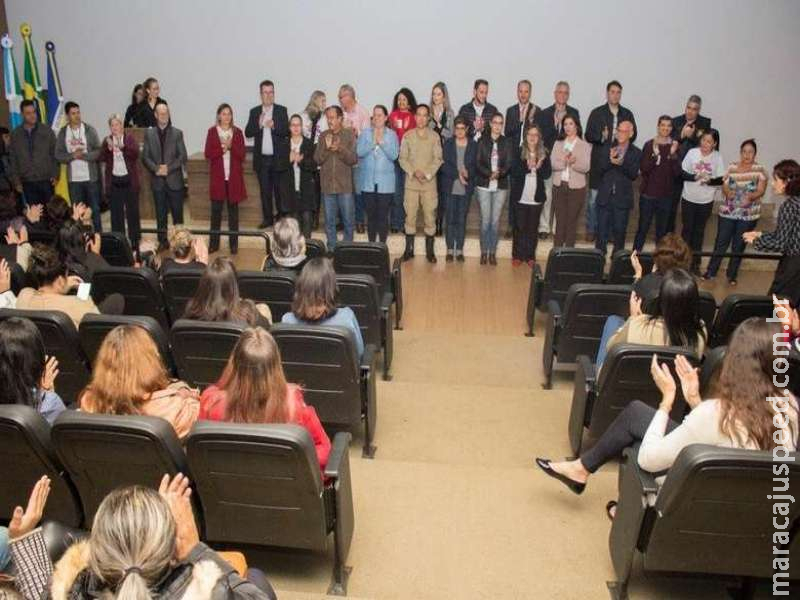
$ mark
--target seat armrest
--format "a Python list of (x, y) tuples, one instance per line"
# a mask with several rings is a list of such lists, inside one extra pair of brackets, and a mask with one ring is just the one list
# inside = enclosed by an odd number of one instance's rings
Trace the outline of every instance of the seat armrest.
[(586, 385), (592, 384), (592, 388), (596, 382), (596, 367), (588, 355), (579, 355), (576, 360), (579, 369), (583, 374), (583, 380)]
[(387, 291), (383, 295), (380, 299), (380, 308), (385, 314), (389, 311), (394, 301), (392, 293)]
[(536, 280), (543, 280), (543, 275), (542, 271), (541, 266), (539, 263), (535, 263), (533, 271), (533, 275)]
[(54, 566), (60, 559), (66, 550), (75, 543), (89, 537), (89, 532), (84, 530), (69, 527), (55, 521), (47, 520), (42, 525), (42, 533), (47, 551)]
[(536, 262), (532, 275), (533, 296), (534, 306), (540, 307), (542, 302), (542, 297), (544, 289), (544, 277), (540, 265)]
[(547, 312), (555, 317), (560, 318), (562, 313), (561, 307), (556, 300), (551, 299), (547, 303)]
[(395, 329), (401, 329), (400, 323), (401, 324), (403, 309), (402, 275), (401, 267), (402, 263), (401, 258), (397, 258), (393, 263), (391, 272), (392, 288), (396, 308), (395, 313)]
[(635, 447), (628, 448), (623, 451), (623, 456), (626, 460), (626, 467), (631, 469), (632, 473), (635, 477), (643, 494), (657, 494), (658, 490), (658, 486), (654, 475), (640, 468), (638, 464), (638, 456), (639, 446), (638, 443)]
[(373, 344), (365, 344), (364, 351), (360, 361), (360, 365), (362, 376), (368, 375), (370, 371), (374, 370), (377, 357), (377, 347)]
[(332, 479), (338, 479), (341, 472), (344, 460), (349, 462), (349, 445), (352, 438), (352, 434), (348, 432), (338, 432), (334, 437), (328, 460), (324, 473), (325, 476)]
[(574, 456), (579, 456), (582, 448), (584, 429), (590, 422), (596, 393), (595, 382), (595, 366), (587, 355), (579, 355), (576, 359), (577, 366), (575, 374), (573, 394), (568, 425), (568, 434), (572, 451)]

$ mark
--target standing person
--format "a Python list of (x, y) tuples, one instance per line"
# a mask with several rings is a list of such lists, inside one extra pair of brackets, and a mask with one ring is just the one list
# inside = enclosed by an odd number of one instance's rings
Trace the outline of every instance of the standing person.
[(317, 165), (314, 159), (314, 142), (303, 135), (303, 118), (295, 113), (289, 120), (289, 129), (290, 133), (289, 142), (288, 170), (282, 180), (282, 198), (287, 199), (287, 209), (291, 204), (292, 212), (297, 214), (303, 235), (306, 239), (310, 239), (319, 202), (318, 191), (319, 182)]
[(399, 143), (398, 136), (392, 128), (387, 127), (387, 111), (384, 105), (376, 105), (373, 110), (372, 126), (362, 131), (357, 143), (357, 152), (360, 163), (360, 173), (359, 190), (364, 197), (367, 217), (368, 237), (369, 241), (379, 241), (386, 244), (388, 236), (390, 208), (395, 190), (395, 162), (399, 155)]
[[(392, 110), (388, 118), (388, 125), (395, 133), (400, 144), (405, 133), (414, 129), (416, 125), (415, 120), (415, 112), (417, 103), (413, 93), (410, 89), (403, 87), (394, 95)], [(395, 179), (396, 179), (390, 212), (390, 216), (394, 229), (400, 230), (405, 220), (403, 205), (404, 201), (404, 184), (405, 174), (397, 161), (395, 167)]]
[(774, 165), (771, 185), (774, 195), (788, 196), (778, 211), (775, 232), (751, 231), (742, 234), (745, 243), (752, 244), (755, 250), (763, 252), (777, 252), (783, 254), (768, 293), (787, 298), (797, 298), (800, 293), (800, 164), (791, 159), (785, 159)]
[(502, 209), (508, 194), (508, 174), (512, 166), (515, 149), (511, 140), (503, 135), (503, 116), (496, 112), (491, 118), (489, 132), (478, 140), (476, 155), (476, 195), (480, 206), (481, 220), (481, 229), (480, 242), (481, 254), (480, 265), (497, 265), (495, 253), (498, 240), (498, 226)]
[[(343, 113), (343, 127), (351, 129), (356, 140), (362, 131), (370, 125), (369, 113), (356, 99), (356, 92), (352, 85), (344, 84), (340, 87), (338, 97)], [(364, 233), (365, 213), (364, 199), (358, 191), (356, 183), (359, 179), (358, 162), (352, 168), (355, 193), (354, 198), (354, 214), (357, 233)]]
[[(433, 85), (430, 98), (431, 116), (429, 126), (438, 133), (443, 147), (448, 139), (453, 137), (455, 116), (452, 108), (446, 83), (440, 81)], [(436, 221), (436, 229), (437, 235), (441, 235), (447, 213), (447, 207), (446, 202), (450, 195), (444, 180), (444, 174), (441, 169), (437, 176), (437, 187), (438, 199)], [(402, 182), (403, 178), (399, 176), (398, 181)]]
[[(705, 132), (701, 137), (699, 146), (688, 151), (682, 162), (682, 168), (684, 183), (681, 204), (682, 236), (694, 253), (702, 250), (704, 234), (707, 221), (712, 211), (716, 188), (721, 187), (725, 168), (723, 160), (717, 149), (719, 137), (716, 130), (712, 129)], [(699, 275), (700, 256), (694, 255), (692, 261), (692, 273)]]
[(640, 188), (639, 217), (638, 227), (633, 247), (636, 252), (642, 251), (654, 214), (656, 233), (655, 240), (656, 244), (669, 232), (668, 223), (672, 202), (672, 190), (674, 182), (681, 172), (681, 159), (679, 155), (678, 142), (671, 139), (672, 121), (668, 115), (662, 115), (658, 120), (656, 136), (644, 144), (640, 166), (642, 179)]
[(589, 193), (586, 214), (586, 233), (587, 241), (594, 241), (597, 234), (597, 221), (596, 200), (602, 176), (599, 171), (601, 163), (605, 162), (608, 156), (618, 124), (623, 121), (629, 121), (633, 126), (633, 132), (630, 141), (635, 141), (637, 134), (636, 123), (632, 112), (620, 104), (622, 92), (622, 86), (617, 80), (613, 80), (606, 85), (607, 102), (593, 109), (588, 119), (585, 136), (586, 141), (592, 144), (591, 165), (589, 183)]
[(566, 111), (559, 129), (561, 133), (554, 145), (551, 155), (553, 204), (556, 215), (555, 224), (554, 247), (566, 246), (574, 248), (576, 241), (578, 219), (582, 208), (586, 203), (586, 176), (590, 168), (591, 145), (582, 139), (582, 132), (579, 119)]
[(337, 241), (337, 217), (340, 213), (344, 228), (343, 241), (353, 241), (354, 222), (353, 167), (357, 160), (355, 148), (355, 138), (352, 128), (343, 128), (343, 110), (338, 106), (329, 106), (326, 110), (326, 117), (329, 128), (321, 134), (313, 156), (320, 167), (320, 177), (322, 198), (325, 214), (325, 225), (328, 251), (333, 251)]
[(325, 117), (325, 111), (327, 103), (326, 99), (326, 95), (323, 91), (315, 90), (311, 95), (305, 109), (301, 115), (302, 123), (302, 132), (303, 136), (309, 139), (315, 144), (317, 143), (321, 132), (327, 129), (327, 123)]
[[(693, 94), (687, 100), (684, 113), (672, 119), (672, 136), (679, 144), (679, 159), (683, 160), (689, 150), (698, 146), (702, 135), (711, 129), (711, 119), (700, 114), (702, 100), (699, 95)], [(683, 188), (683, 178), (679, 175), (675, 180), (673, 187), (672, 202), (667, 228), (671, 232), (675, 230), (675, 222)]]
[[(714, 254), (702, 279), (714, 279), (721, 262), (721, 254), (725, 252), (730, 244), (732, 253), (741, 254), (746, 249), (743, 234), (754, 229), (760, 216), (761, 201), (766, 190), (767, 178), (765, 169), (756, 162), (757, 146), (755, 140), (747, 139), (740, 146), (740, 160), (730, 164), (723, 178), (723, 202), (719, 207), (717, 236), (715, 243)], [(728, 285), (736, 285), (741, 257), (729, 258), (727, 270)]]
[[(243, 165), (245, 158), (245, 145), (243, 131), (234, 125), (232, 110), (229, 104), (223, 103), (218, 108), (216, 114), (216, 124), (208, 129), (204, 153), (209, 165), (209, 191), (211, 203), (211, 230), (219, 231), (221, 227), (223, 205), (227, 206), (228, 222), (228, 230), (235, 232), (239, 230), (238, 213), (238, 204), (247, 197), (243, 172)], [(208, 251), (212, 253), (219, 251), (220, 237), (218, 233), (211, 233)], [(232, 233), (229, 237), (229, 247), (231, 254), (238, 254), (238, 236)]]
[(269, 80), (263, 80), (259, 85), (261, 104), (251, 109), (244, 134), (247, 138), (254, 138), (253, 167), (259, 180), (262, 214), (262, 221), (258, 226), (262, 229), (273, 226), (275, 208), (280, 213), (279, 183), (274, 163), (281, 154), (288, 154), (288, 113), (286, 107), (275, 104), (275, 84)]
[(419, 208), (423, 210), (424, 228), (426, 239), (426, 257), (429, 263), (437, 263), (434, 251), (435, 231), (435, 212), (437, 205), (437, 188), (436, 175), (443, 162), (440, 137), (428, 127), (430, 110), (426, 104), (419, 104), (415, 112), (416, 129), (404, 137), (400, 149), (399, 162), (406, 175), (404, 206), (406, 218), (405, 224), (406, 244), (403, 260), (408, 260), (414, 257), (414, 244)]
[(616, 129), (615, 144), (611, 145), (607, 155), (601, 158), (598, 168), (600, 180), (596, 198), (597, 218), (597, 231), (596, 246), (605, 255), (609, 238), (613, 238), (613, 252), (624, 249), (625, 240), (630, 211), (633, 206), (633, 182), (638, 176), (642, 152), (633, 143), (634, 123), (623, 119), (619, 121)]
[(473, 97), (471, 101), (461, 106), (458, 114), (466, 119), (469, 129), (469, 135), (477, 141), (481, 136), (482, 133), (489, 129), (492, 117), (499, 112), (495, 106), (488, 102), (489, 84), (487, 80), (483, 79), (476, 79), (473, 86)]
[(141, 104), (144, 100), (146, 95), (144, 85), (138, 82), (133, 89), (130, 104), (126, 111), (124, 119), (124, 127), (137, 127), (137, 114), (141, 108)]
[(512, 266), (518, 266), (525, 261), (532, 269), (535, 263), (537, 242), (539, 238), (537, 234), (541, 213), (545, 200), (544, 181), (551, 175), (551, 166), (547, 151), (544, 146), (543, 137), (538, 125), (533, 124), (525, 132), (522, 147), (513, 151), (519, 153), (511, 172), (512, 195), (519, 194), (512, 204), (516, 213), (512, 249)]
[(444, 141), (442, 175), (444, 192), (448, 197), (445, 204), (447, 213), (446, 233), (447, 253), (446, 262), (452, 262), (455, 258), (460, 262), (464, 262), (463, 249), (465, 234), (467, 210), (474, 186), (473, 182), (475, 172), (476, 148), (476, 142), (467, 136), (468, 127), (465, 119), (460, 116), (454, 119), (454, 136)]
[(125, 225), (127, 219), (127, 236), (138, 259), (141, 224), (139, 206), (139, 178), (138, 167), (139, 145), (131, 134), (124, 131), (123, 121), (119, 114), (112, 114), (108, 120), (110, 132), (102, 144), (99, 160), (105, 166), (105, 191), (110, 203), (112, 231), (119, 232), (125, 235)]
[(100, 153), (101, 143), (96, 131), (91, 125), (82, 122), (80, 107), (76, 102), (68, 101), (64, 108), (68, 121), (60, 130), (57, 139), (55, 150), (56, 159), (61, 163), (67, 165), (67, 174), (70, 199), (71, 203), (83, 203), (91, 208), (93, 225), (96, 232), (102, 232), (100, 208), (99, 176), (97, 163)]
[(156, 127), (158, 123), (156, 112), (156, 107), (160, 104), (167, 104), (166, 100), (160, 97), (160, 85), (157, 79), (153, 77), (149, 77), (143, 84), (145, 93), (144, 101), (140, 102), (138, 111), (134, 120), (136, 125), (141, 128)]
[(183, 168), (187, 160), (187, 155), (182, 131), (171, 125), (169, 107), (163, 103), (156, 106), (157, 126), (149, 128), (145, 133), (142, 156), (142, 162), (151, 174), (151, 182), (152, 192), (155, 203), (159, 244), (160, 250), (168, 247), (167, 237), (168, 213), (171, 213), (174, 225), (183, 224), (183, 197), (184, 193)]
[(39, 122), (34, 100), (23, 100), (20, 104), (23, 122), (12, 131), (9, 152), (9, 163), (12, 182), (16, 191), (23, 193), (26, 205), (43, 204), (49, 201), (59, 173), (58, 164), (55, 157), (56, 138), (51, 127)]

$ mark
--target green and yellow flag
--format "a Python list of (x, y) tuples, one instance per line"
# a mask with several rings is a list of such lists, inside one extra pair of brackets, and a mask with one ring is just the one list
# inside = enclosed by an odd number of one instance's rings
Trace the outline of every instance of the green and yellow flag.
[(25, 99), (31, 99), (36, 101), (40, 121), (46, 123), (46, 100), (45, 93), (41, 84), (36, 58), (31, 37), (31, 28), (29, 24), (23, 23), (19, 29), (23, 38), (25, 56), (24, 67), (23, 95)]

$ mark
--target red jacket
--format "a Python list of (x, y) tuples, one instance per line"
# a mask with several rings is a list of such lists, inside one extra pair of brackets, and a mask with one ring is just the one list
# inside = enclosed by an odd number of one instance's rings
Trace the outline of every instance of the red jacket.
[[(204, 153), (209, 163), (210, 182), (209, 187), (210, 199), (222, 201), (226, 198), (223, 154), (221, 142), (215, 125), (208, 130)], [(230, 171), (228, 183), (228, 198), (231, 203), (238, 203), (247, 197), (243, 173), (243, 165), (245, 158), (245, 142), (242, 130), (234, 126), (234, 131), (230, 153)]]
[[(287, 384), (287, 401), (292, 407), (293, 418), (291, 423), (304, 427), (312, 437), (320, 467), (323, 472), (327, 464), (331, 448), (331, 444), (327, 434), (324, 430), (314, 408), (306, 405), (303, 399), (303, 394), (301, 388), (294, 384)], [(217, 383), (206, 389), (202, 394), (200, 400), (200, 410), (198, 419), (202, 420), (223, 421), (227, 420), (227, 394)]]
[[(133, 136), (129, 133), (124, 133), (122, 152), (126, 167), (130, 180), (131, 189), (134, 191), (139, 191), (138, 165), (139, 147)], [(107, 138), (102, 140), (99, 161), (105, 164), (105, 193), (109, 195), (112, 180), (113, 162), (113, 152), (108, 149)]]
[(400, 142), (405, 134), (416, 127), (415, 115), (409, 111), (402, 111), (398, 109), (391, 112), (388, 118), (387, 124), (397, 135)]

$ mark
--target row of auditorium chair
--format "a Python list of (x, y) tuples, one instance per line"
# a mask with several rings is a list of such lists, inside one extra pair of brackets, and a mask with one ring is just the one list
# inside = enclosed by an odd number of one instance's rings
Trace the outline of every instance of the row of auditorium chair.
[(354, 514), (348, 446), (351, 434), (341, 431), (334, 436), (326, 469), (322, 473), (309, 432), (296, 425), (258, 425), (206, 422), (197, 422), (182, 446), (171, 426), (159, 417), (99, 415), (65, 410), (51, 426), (32, 408), (20, 405), (4, 405), (0, 407), (0, 434), (3, 440), (4, 466), (0, 489), (0, 520), (7, 522), (40, 476), (47, 475), (53, 482), (44, 517), (70, 528), (89, 529), (100, 502), (107, 494), (118, 487), (132, 485), (157, 486), (163, 474), (185, 473), (192, 481), (192, 500), (201, 538), (218, 550), (257, 547), (309, 550), (328, 554), (333, 551), (333, 573), (330, 593), (345, 594), (349, 568), (345, 566), (354, 529)]

